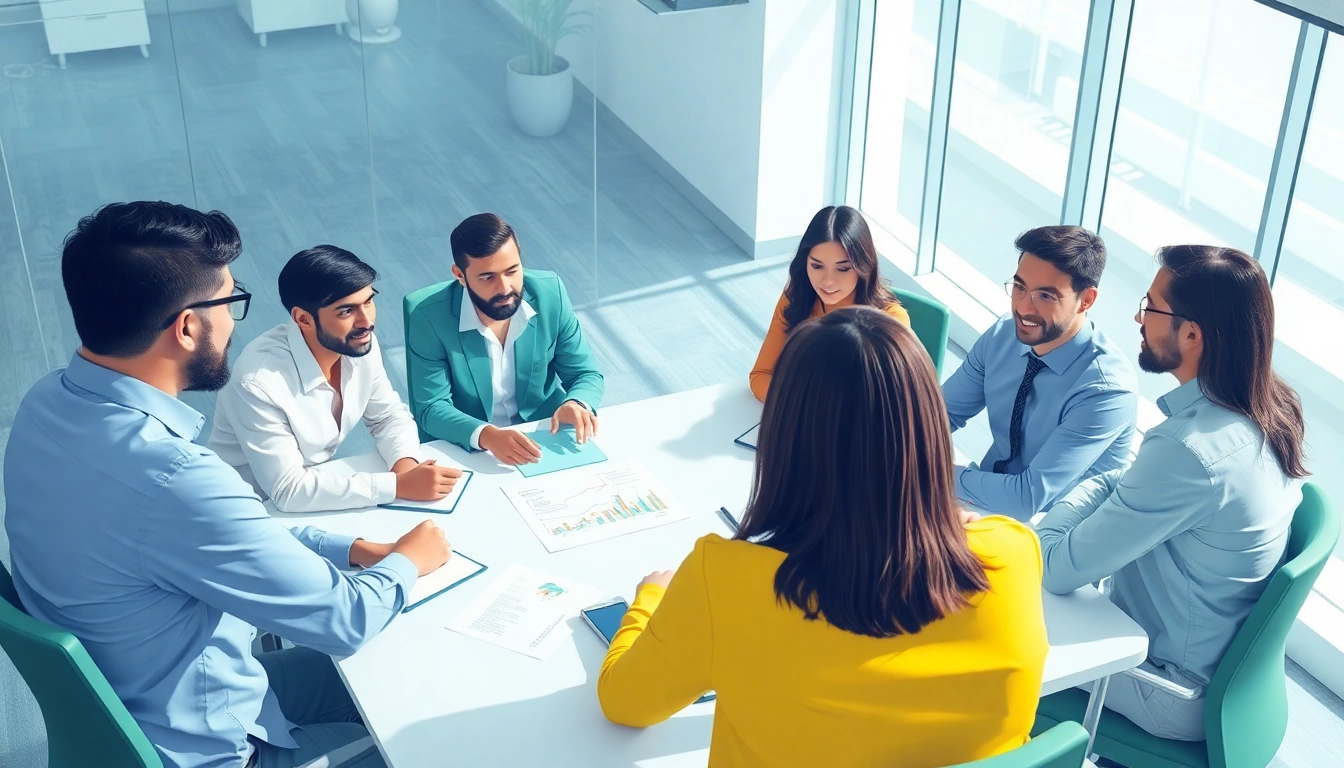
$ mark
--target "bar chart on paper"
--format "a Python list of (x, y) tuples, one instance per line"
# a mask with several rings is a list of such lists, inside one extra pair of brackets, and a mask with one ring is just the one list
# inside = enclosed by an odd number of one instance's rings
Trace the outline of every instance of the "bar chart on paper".
[(554, 552), (685, 519), (690, 515), (677, 506), (668, 493), (642, 464), (632, 461), (603, 463), (533, 478), (503, 489), (506, 495), (549, 552)]

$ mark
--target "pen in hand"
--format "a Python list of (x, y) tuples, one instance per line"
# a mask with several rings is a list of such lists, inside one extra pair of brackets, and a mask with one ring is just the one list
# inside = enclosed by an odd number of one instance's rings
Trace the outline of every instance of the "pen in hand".
[(717, 511), (717, 513), (725, 523), (733, 534), (736, 535), (740, 527), (739, 523), (733, 515), (728, 511), (726, 507), (720, 507)]

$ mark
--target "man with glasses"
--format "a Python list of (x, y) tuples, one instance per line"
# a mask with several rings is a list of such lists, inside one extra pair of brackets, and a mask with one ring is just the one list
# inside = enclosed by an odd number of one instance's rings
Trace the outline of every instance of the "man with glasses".
[[(160, 202), (114, 203), (81, 220), (62, 247), (62, 278), (81, 345), (66, 368), (45, 376), (29, 390), (16, 413), (5, 456), (4, 487), (14, 585), (28, 614), (76, 635), (167, 766), (294, 766), (368, 737), (328, 655), (350, 655), (398, 616), (415, 581), (446, 562), (450, 552), (442, 531), (426, 521), (393, 544), (378, 544), (313, 528), (287, 529), (268, 515), (248, 484), (212, 451), (194, 443), (205, 417), (177, 398), (181, 392), (218, 390), (229, 378), (227, 351), (235, 321), (245, 318), (250, 299), (229, 273), (242, 248), (237, 230), (227, 216)], [(274, 631), (303, 647), (252, 656), (254, 626)], [(356, 764), (361, 768), (383, 765), (375, 753)]]
[[(388, 379), (374, 333), (377, 271), (350, 252), (332, 245), (320, 245), (294, 255), (279, 274), (279, 296), (291, 319), (256, 338), (244, 349), (237, 362), (238, 376), (219, 394), (209, 446), (283, 512), (306, 512), (364, 508), (401, 499), (431, 501), (446, 497), (462, 473), (458, 469), (420, 460), (420, 444), (416, 422)], [(361, 420), (367, 427), (389, 471), (342, 474), (322, 469)]]
[(963, 363), (942, 387), (954, 432), (981, 411), (987, 410), (993, 442), (980, 464), (956, 468), (958, 498), (987, 511), (1027, 521), (1087, 477), (1127, 466), (1137, 417), (1136, 374), (1121, 349), (1097, 329), (1086, 314), (1096, 301), (1107, 255), (1103, 241), (1092, 232), (1074, 226), (1047, 226), (1026, 231), (1014, 242), (1019, 254), (1016, 275), (1005, 284), (1012, 310), (979, 338)]

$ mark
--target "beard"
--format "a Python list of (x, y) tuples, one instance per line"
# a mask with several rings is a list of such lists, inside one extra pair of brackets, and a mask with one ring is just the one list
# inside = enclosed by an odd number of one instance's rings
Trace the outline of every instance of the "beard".
[(213, 329), (209, 321), (202, 319), (203, 330), (201, 344), (186, 364), (186, 385), (183, 391), (204, 392), (215, 392), (221, 390), (228, 383), (230, 376), (228, 353), (232, 339), (227, 342), (221, 350), (215, 353), (212, 336)]
[[(1151, 373), (1165, 373), (1174, 370), (1183, 363), (1183, 356), (1178, 348), (1173, 344), (1162, 349), (1157, 348), (1148, 341), (1146, 333), (1141, 331), (1145, 345), (1141, 350), (1138, 357), (1138, 364), (1143, 371)], [(1163, 342), (1170, 342), (1173, 337), (1167, 337)]]
[(1023, 330), (1015, 325), (1016, 334), (1019, 341), (1032, 347), (1047, 344), (1061, 337), (1068, 328), (1064, 325), (1048, 323), (1043, 317), (1037, 316), (1020, 315), (1014, 310), (1013, 315), (1016, 320), (1023, 320), (1039, 324), (1035, 330), (1036, 338), (1024, 338)]
[(320, 321), (316, 321), (316, 337), (320, 344), (328, 350), (344, 356), (353, 357), (362, 357), (371, 351), (373, 343), (373, 327), (352, 329), (350, 333), (343, 338), (327, 333), (323, 328)]
[(488, 300), (478, 295), (468, 286), (464, 286), (474, 306), (483, 314), (495, 321), (500, 321), (509, 319), (517, 312), (521, 305), (521, 298), (519, 293), (515, 291), (493, 297)]

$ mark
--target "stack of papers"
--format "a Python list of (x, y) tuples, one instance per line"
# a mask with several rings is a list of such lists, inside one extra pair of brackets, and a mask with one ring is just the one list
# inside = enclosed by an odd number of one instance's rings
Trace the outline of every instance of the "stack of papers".
[(422, 462), (433, 459), (437, 465), (456, 468), (462, 470), (462, 475), (455, 484), (452, 491), (442, 499), (435, 501), (417, 501), (400, 499), (381, 505), (386, 508), (443, 513), (448, 514), (452, 513), (473, 476), (473, 472), (464, 468), (457, 462), (431, 446), (425, 445), (420, 448)]
[(474, 601), (446, 627), (450, 630), (474, 638), (538, 659), (546, 659), (572, 634), (566, 622), (583, 607), (599, 600), (602, 593), (595, 588), (570, 580), (557, 578), (514, 564), (506, 570)]
[(486, 570), (486, 566), (459, 552), (453, 551), (447, 563), (430, 573), (417, 579), (402, 611), (407, 612)]

